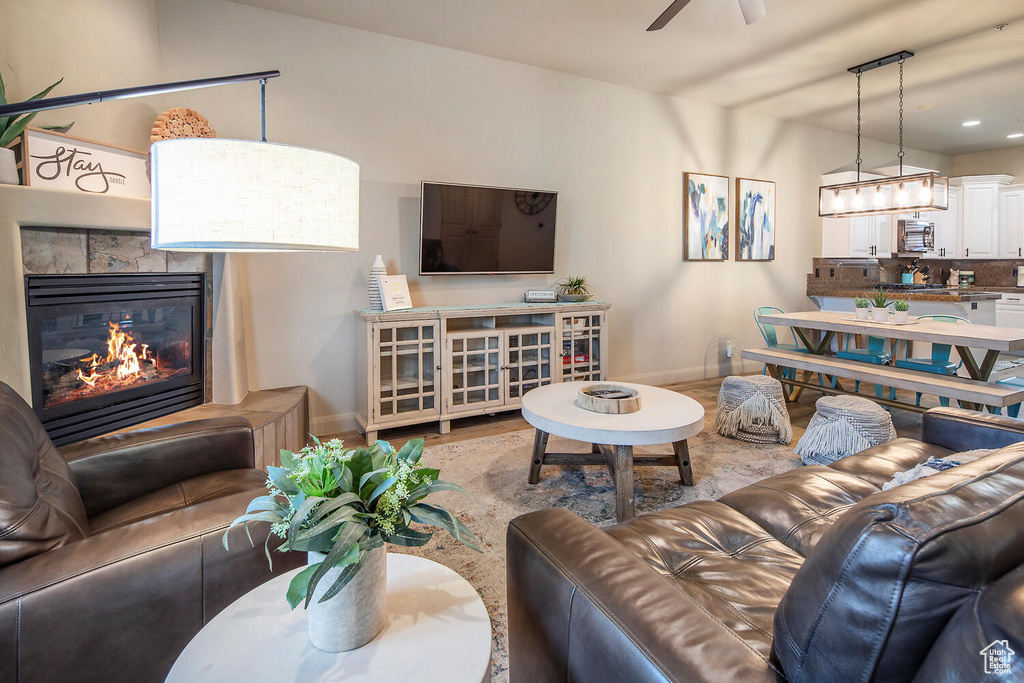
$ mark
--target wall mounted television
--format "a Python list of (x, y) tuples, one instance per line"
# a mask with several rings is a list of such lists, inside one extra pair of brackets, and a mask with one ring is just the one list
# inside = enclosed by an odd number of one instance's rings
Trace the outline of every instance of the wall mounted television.
[(420, 275), (523, 274), (553, 273), (557, 192), (464, 185), (424, 181), (421, 187)]

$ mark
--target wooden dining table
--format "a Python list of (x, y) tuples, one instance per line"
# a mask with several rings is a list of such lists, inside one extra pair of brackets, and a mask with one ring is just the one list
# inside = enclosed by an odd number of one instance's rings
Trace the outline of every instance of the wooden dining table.
[[(857, 319), (853, 313), (814, 311), (808, 312), (759, 314), (757, 318), (760, 323), (791, 327), (800, 341), (811, 354), (826, 355), (833, 340), (838, 333), (880, 337), (896, 340), (948, 344), (956, 348), (963, 362), (963, 366), (971, 379), (983, 382), (988, 382), (1000, 354), (1024, 350), (1024, 329), (958, 323), (928, 319), (911, 321), (906, 324), (883, 323)], [(971, 349), (984, 350), (984, 356), (979, 364)]]

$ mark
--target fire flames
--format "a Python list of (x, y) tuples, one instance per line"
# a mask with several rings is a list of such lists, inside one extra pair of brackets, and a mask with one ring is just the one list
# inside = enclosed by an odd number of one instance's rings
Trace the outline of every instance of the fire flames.
[(148, 344), (141, 344), (135, 341), (130, 331), (122, 331), (119, 323), (109, 322), (110, 327), (106, 357), (102, 358), (95, 354), (78, 360), (87, 364), (88, 375), (80, 368), (77, 372), (78, 378), (90, 387), (95, 387), (99, 383), (113, 387), (134, 383), (143, 371), (143, 364), (147, 362), (155, 366), (156, 361), (149, 352)]

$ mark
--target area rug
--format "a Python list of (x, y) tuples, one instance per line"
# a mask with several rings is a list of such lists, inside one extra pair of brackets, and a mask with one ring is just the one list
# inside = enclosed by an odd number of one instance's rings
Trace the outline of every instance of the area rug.
[[(509, 521), (520, 514), (549, 507), (566, 507), (598, 527), (615, 523), (614, 485), (604, 466), (544, 466), (538, 485), (526, 484), (533, 441), (533, 430), (526, 430), (427, 447), (422, 460), (431, 467), (441, 467), (442, 479), (460, 484), (470, 495), (446, 492), (431, 498), (458, 515), (477, 535), (483, 554), (465, 548), (441, 531), (423, 548), (389, 548), (389, 552), (406, 552), (430, 558), (455, 570), (475, 587), (489, 611), (492, 628), (492, 681), (504, 683), (508, 680), (508, 652), (505, 574), (505, 532)], [(638, 514), (675, 506), (698, 499), (713, 499), (754, 482), (801, 465), (789, 446), (752, 444), (731, 440), (709, 430), (688, 441), (695, 484), (692, 488), (680, 485), (676, 467), (645, 466), (635, 468), (636, 508)], [(553, 452), (589, 452), (589, 445), (552, 436), (547, 449)], [(636, 453), (670, 453), (670, 446), (638, 447)]]

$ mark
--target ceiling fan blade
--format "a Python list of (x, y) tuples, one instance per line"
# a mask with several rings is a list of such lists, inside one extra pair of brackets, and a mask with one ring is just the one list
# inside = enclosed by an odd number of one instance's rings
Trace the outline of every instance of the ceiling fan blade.
[(659, 30), (672, 20), (691, 0), (674, 0), (652, 24), (646, 31), (654, 31)]
[(761, 19), (765, 18), (766, 14), (766, 10), (764, 0), (739, 0), (739, 4), (746, 24), (750, 25)]

